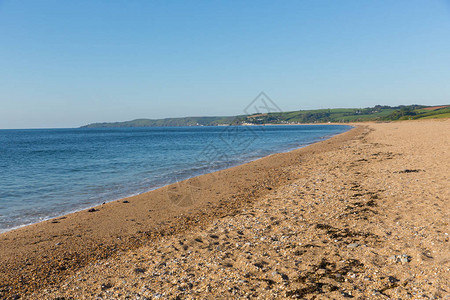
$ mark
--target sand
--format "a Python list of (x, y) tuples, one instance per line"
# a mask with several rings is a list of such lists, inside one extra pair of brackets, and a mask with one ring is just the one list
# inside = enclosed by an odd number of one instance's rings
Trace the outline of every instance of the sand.
[(94, 212), (85, 211), (0, 234), (0, 298), (51, 299), (61, 297), (77, 299), (228, 298), (300, 298), (413, 299), (450, 297), (450, 249), (449, 245), (450, 195), (450, 119), (385, 123), (358, 124), (357, 128), (328, 140), (287, 153), (276, 154), (247, 164), (195, 178), (141, 195), (99, 206)]

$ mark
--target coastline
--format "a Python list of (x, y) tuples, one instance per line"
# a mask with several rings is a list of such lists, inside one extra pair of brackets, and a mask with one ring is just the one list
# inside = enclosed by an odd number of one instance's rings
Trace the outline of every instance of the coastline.
[[(208, 169), (207, 173), (199, 172), (179, 178), (172, 178), (172, 181), (167, 181), (164, 183), (156, 183), (147, 187), (142, 188), (138, 191), (127, 194), (123, 193), (118, 197), (110, 199), (104, 199), (100, 200), (95, 203), (89, 204), (79, 208), (66, 211), (56, 215), (55, 214), (42, 218), (37, 221), (29, 222), (5, 229), (0, 229), (0, 235), (4, 233), (16, 230), (21, 228), (59, 218), (96, 207), (102, 204), (118, 201), (147, 193), (171, 184), (181, 181), (187, 180), (195, 177), (212, 173), (245, 164), (278, 153), (284, 153), (309, 146), (310, 145), (330, 138), (334, 136), (345, 132), (351, 130), (354, 126), (343, 124), (329, 124), (325, 123), (321, 124), (312, 124), (295, 124), (289, 126), (302, 125), (334, 125), (345, 126), (348, 128), (344, 131), (339, 133), (331, 133), (305, 143), (280, 147), (280, 149), (272, 149), (265, 154), (253, 155), (242, 160), (230, 163), (226, 166)], [(265, 124), (261, 125), (255, 125), (255, 127), (269, 125), (290, 125), (288, 124)], [(242, 127), (246, 125), (238, 125)]]
[[(226, 169), (202, 175), (169, 185), (138, 195), (121, 199), (59, 217), (28, 225), (0, 234), (0, 280), (3, 284), (0, 290), (7, 290), (7, 295), (20, 294), (27, 294), (48, 284), (58, 282), (61, 278), (95, 260), (108, 257), (119, 251), (136, 248), (166, 235), (182, 232), (235, 210), (263, 195), (272, 189), (291, 180), (288, 175), (274, 168), (287, 168), (290, 164), (290, 157), (299, 151), (307, 154), (318, 150), (319, 145), (335, 139), (345, 139), (347, 135), (353, 136), (355, 128), (327, 139), (287, 152), (277, 153)], [(242, 198), (246, 198), (244, 202), (238, 201)]]
[[(210, 294), (223, 297), (256, 293), (261, 297), (313, 296), (325, 293), (337, 298), (366, 293), (360, 282), (379, 292), (373, 298), (396, 294), (403, 296), (414, 288), (440, 296), (446, 296), (445, 286), (449, 283), (448, 238), (444, 216), (448, 215), (448, 192), (443, 191), (449, 171), (438, 161), (448, 157), (443, 146), (448, 145), (448, 139), (432, 141), (446, 132), (450, 122), (446, 121), (419, 121), (379, 124), (356, 124), (356, 128), (320, 142), (290, 152), (275, 154), (238, 166), (193, 178), (140, 195), (96, 207), (97, 211), (83, 211), (0, 234), (0, 298), (18, 295), (33, 299), (52, 299), (57, 296), (64, 297), (88, 298), (100, 295), (109, 299), (117, 298), (118, 293), (139, 293), (146, 279), (152, 286), (150, 297), (159, 293), (157, 285), (166, 293), (164, 297), (200, 297), (208, 292), (206, 284), (211, 285)], [(166, 282), (150, 274), (156, 270), (168, 270), (176, 273), (179, 267), (190, 268), (195, 275), (205, 279), (190, 288), (180, 288), (181, 283)], [(253, 253), (254, 263), (248, 264), (233, 253)], [(408, 255), (405, 263), (389, 263), (389, 256)], [(204, 261), (204, 251), (220, 262), (217, 268)], [(247, 281), (239, 283), (240, 291), (232, 290), (234, 279)], [(246, 242), (254, 245), (246, 250), (235, 247)], [(219, 249), (207, 247), (206, 240), (213, 246), (217, 239)], [(433, 226), (416, 227), (434, 219)], [(423, 204), (430, 216), (420, 215)], [(188, 256), (193, 257), (181, 265), (173, 265), (177, 261), (185, 261)], [(181, 238), (189, 251), (180, 249)], [(253, 234), (259, 234), (257, 240), (248, 238)], [(130, 282), (122, 283), (123, 273)], [(121, 268), (125, 265), (131, 268), (125, 272)]]

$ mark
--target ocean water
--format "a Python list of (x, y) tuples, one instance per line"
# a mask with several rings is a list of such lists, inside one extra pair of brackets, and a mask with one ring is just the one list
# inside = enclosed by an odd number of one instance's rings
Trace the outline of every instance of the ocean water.
[(174, 127), (93, 129), (44, 129), (22, 130), (0, 130), (0, 232), (94, 206), (102, 203), (145, 192), (174, 182), (246, 162), (271, 154), (295, 149), (348, 130), (350, 126), (330, 125), (285, 125), (279, 126)]

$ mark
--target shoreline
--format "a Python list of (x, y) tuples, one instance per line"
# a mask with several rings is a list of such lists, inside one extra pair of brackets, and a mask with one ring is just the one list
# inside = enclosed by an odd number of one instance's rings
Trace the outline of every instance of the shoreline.
[[(310, 153), (319, 150), (321, 144), (352, 136), (363, 128), (359, 126), (325, 140), (287, 152), (277, 153), (229, 168), (198, 176), (138, 195), (124, 198), (91, 208), (18, 228), (0, 234), (0, 282), (4, 282), (0, 289), (7, 290), (7, 296), (17, 293), (26, 294), (58, 281), (63, 277), (96, 259), (108, 257), (118, 252), (136, 248), (168, 234), (182, 232), (237, 209), (266, 193), (276, 186), (282, 185), (290, 180), (287, 175), (275, 168), (287, 168), (290, 164), (290, 157), (300, 152)], [(237, 201), (238, 198), (245, 198), (245, 201)]]
[[(292, 151), (303, 148), (322, 141), (332, 138), (332, 137), (346, 132), (353, 129), (356, 126), (341, 124), (330, 124), (324, 123), (322, 124), (270, 124), (256, 125), (254, 126), (277, 125), (289, 125), (293, 126), (298, 125), (337, 125), (346, 126), (349, 128), (345, 131), (340, 133), (335, 134), (331, 134), (321, 137), (316, 140), (300, 145), (293, 146), (281, 151), (275, 150), (276, 151), (263, 156), (259, 156), (245, 160), (234, 163), (227, 166), (211, 170), (206, 173), (194, 175), (190, 175), (187, 177), (178, 181), (174, 182), (167, 183), (163, 185), (156, 185), (153, 187), (140, 192), (133, 193), (109, 200), (105, 200), (101, 201), (97, 204), (91, 205), (81, 208), (73, 210), (60, 214), (53, 216), (47, 217), (41, 220), (36, 222), (32, 222), (16, 226), (6, 229), (0, 229), (0, 235), (9, 232), (25, 227), (60, 218), (69, 215), (94, 208), (106, 203), (121, 201), (125, 199), (141, 195), (164, 187), (170, 185), (177, 183), (175, 182), (183, 181), (200, 176), (231, 168), (249, 163), (269, 156), (274, 154), (291, 152)], [(239, 126), (245, 126), (244, 124)]]
[(450, 284), (449, 211), (448, 170), (444, 162), (449, 161), (450, 120), (367, 123), (323, 141), (290, 152), (274, 154), (242, 165), (196, 177), (137, 196), (99, 206), (92, 212), (84, 211), (0, 235), (0, 299), (16, 296), (32, 299), (53, 299), (57, 297), (84, 299), (100, 297), (105, 299), (148, 297), (178, 298), (233, 297), (287, 298), (292, 297), (311, 299), (318, 297), (341, 298), (349, 297), (377, 299), (392, 298), (416, 298), (423, 295), (440, 299), (450, 295)]

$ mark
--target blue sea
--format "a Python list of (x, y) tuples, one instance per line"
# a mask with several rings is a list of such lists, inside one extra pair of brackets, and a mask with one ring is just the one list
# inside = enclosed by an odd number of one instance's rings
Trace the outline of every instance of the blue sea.
[(292, 150), (348, 130), (350, 126), (330, 125), (284, 125), (278, 126), (155, 127), (144, 128), (68, 129), (0, 130), (0, 233), (15, 228), (91, 207), (102, 203), (145, 192), (181, 180), (251, 161), (274, 153)]

